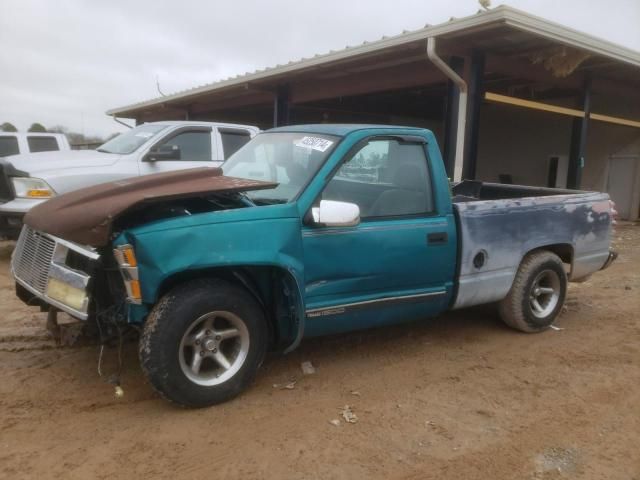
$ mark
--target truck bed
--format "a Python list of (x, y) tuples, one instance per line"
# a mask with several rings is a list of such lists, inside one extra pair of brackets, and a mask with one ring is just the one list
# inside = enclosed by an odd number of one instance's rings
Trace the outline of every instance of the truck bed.
[(500, 300), (506, 296), (512, 284), (520, 262), (528, 252), (542, 247), (555, 251), (568, 266), (569, 279), (574, 282), (583, 279), (603, 267), (608, 258), (611, 229), (611, 207), (608, 194), (557, 189), (465, 181), (452, 187), (453, 205), (459, 232), (458, 245), (458, 283), (454, 308), (461, 308)]

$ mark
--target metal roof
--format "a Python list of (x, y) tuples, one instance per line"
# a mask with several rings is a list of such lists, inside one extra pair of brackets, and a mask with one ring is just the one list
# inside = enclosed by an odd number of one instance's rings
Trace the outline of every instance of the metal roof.
[(379, 52), (432, 37), (441, 37), (448, 38), (483, 30), (495, 26), (504, 26), (551, 41), (583, 50), (634, 67), (640, 67), (640, 52), (610, 42), (507, 6), (503, 5), (490, 10), (480, 11), (474, 15), (458, 19), (453, 18), (449, 21), (435, 26), (429, 26), (413, 31), (406, 31), (401, 34), (351, 47), (290, 62), (285, 65), (270, 67), (168, 95), (109, 110), (108, 115), (119, 115), (181, 100), (185, 100), (247, 83), (301, 71), (368, 54)]

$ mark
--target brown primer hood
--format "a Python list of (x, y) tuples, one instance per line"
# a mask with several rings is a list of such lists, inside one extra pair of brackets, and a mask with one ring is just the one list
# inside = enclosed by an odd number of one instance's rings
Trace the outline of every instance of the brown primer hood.
[(24, 218), (24, 223), (32, 228), (76, 243), (98, 247), (107, 245), (114, 220), (132, 207), (142, 204), (191, 197), (195, 197), (218, 192), (238, 192), (274, 188), (278, 184), (223, 176), (222, 168), (198, 168), (153, 174), (114, 181), (70, 192), (53, 198), (31, 209)]

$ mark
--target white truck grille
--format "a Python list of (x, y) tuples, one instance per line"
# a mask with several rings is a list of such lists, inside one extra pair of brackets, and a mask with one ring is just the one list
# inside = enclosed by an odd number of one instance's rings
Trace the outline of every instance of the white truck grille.
[(34, 289), (39, 293), (44, 294), (46, 289), (50, 269), (56, 243), (53, 239), (41, 234), (27, 226), (25, 226), (22, 231), (16, 245), (12, 260), (12, 267), (15, 276)]

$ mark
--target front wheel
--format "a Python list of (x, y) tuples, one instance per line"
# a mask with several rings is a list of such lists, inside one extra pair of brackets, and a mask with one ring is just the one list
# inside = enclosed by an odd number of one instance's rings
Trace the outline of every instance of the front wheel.
[(140, 340), (139, 352), (142, 368), (153, 387), (165, 398), (183, 406), (202, 407), (220, 403), (236, 396), (250, 384), (266, 353), (268, 332), (263, 312), (256, 300), (246, 290), (221, 280), (209, 279), (193, 281), (174, 288), (161, 299), (149, 315)]
[(567, 289), (567, 278), (562, 261), (557, 255), (548, 251), (538, 251), (525, 256), (517, 272), (512, 286), (508, 294), (499, 304), (499, 312), (502, 319), (505, 323), (513, 328), (529, 333), (539, 332), (545, 330), (554, 322), (564, 303)]

